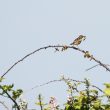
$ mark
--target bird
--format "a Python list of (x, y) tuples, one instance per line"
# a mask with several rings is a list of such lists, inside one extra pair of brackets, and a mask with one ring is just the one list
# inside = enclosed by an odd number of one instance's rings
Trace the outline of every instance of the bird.
[(87, 38), (85, 37), (87, 36), (79, 35), (79, 37), (74, 40), (70, 45), (77, 45), (77, 46), (83, 41)]

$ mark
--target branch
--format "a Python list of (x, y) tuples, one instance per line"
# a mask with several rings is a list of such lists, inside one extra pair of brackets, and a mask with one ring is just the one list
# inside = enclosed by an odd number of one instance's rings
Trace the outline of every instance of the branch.
[(2, 86), (0, 86), (0, 87), (3, 91), (8, 97), (15, 105), (17, 108), (17, 110), (20, 110), (19, 106), (16, 101), (16, 100), (13, 99), (9, 93), (5, 90), (4, 90)]
[[(100, 66), (100, 64), (97, 64), (85, 70), (86, 71), (88, 71), (98, 66)], [(110, 66), (109, 64), (106, 64), (106, 66)]]
[[(52, 80), (42, 84), (38, 85), (35, 86), (25, 92), (26, 93), (30, 91), (39, 87), (40, 87), (51, 84), (52, 83), (54, 83), (63, 81), (67, 80), (65, 81), (71, 81), (79, 83), (81, 83), (85, 84), (85, 81), (81, 81), (68, 78), (65, 78), (57, 80)], [(95, 88), (101, 92), (104, 93), (104, 91), (98, 87), (94, 85), (89, 85), (94, 88)]]
[[(11, 70), (19, 63), (23, 61), (30, 56), (41, 50), (43, 50), (49, 48), (55, 48), (53, 49), (60, 48), (65, 48), (65, 46), (66, 46), (66, 49), (62, 49), (65, 50), (69, 48), (72, 49), (79, 51), (84, 54), (86, 54), (87, 51), (81, 49), (76, 47), (72, 46), (60, 45), (48, 45), (50, 46), (45, 46), (35, 50), (32, 52), (28, 54), (16, 62), (5, 72), (3, 74), (1, 77), (2, 78)], [(99, 65), (103, 67), (108, 71), (110, 72), (110, 68), (109, 68), (104, 64), (100, 61), (96, 59), (92, 56), (92, 60), (93, 60), (99, 64)]]
[(47, 85), (51, 83), (59, 82), (63, 80), (60, 79), (58, 80), (52, 80), (42, 84), (38, 85), (35, 86), (30, 89), (29, 89), (23, 93), (26, 93), (36, 88), (41, 87)]
[(103, 90), (98, 87), (94, 85), (91, 85), (91, 87), (93, 87), (99, 90), (100, 92), (105, 93)]
[(86, 71), (88, 71), (100, 65), (98, 64), (95, 65), (85, 70)]
[(38, 97), (40, 108), (42, 110), (43, 110), (42, 101), (42, 100), (40, 93)]
[(9, 109), (6, 104), (2, 101), (0, 101), (0, 102), (4, 107), (5, 108), (7, 109), (5, 110), (9, 110)]

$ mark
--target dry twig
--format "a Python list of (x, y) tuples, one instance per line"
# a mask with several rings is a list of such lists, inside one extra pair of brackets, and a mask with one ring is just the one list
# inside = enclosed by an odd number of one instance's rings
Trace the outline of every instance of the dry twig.
[(10, 110), (9, 109), (6, 104), (2, 101), (0, 101), (0, 102), (4, 107), (6, 110)]
[[(52, 80), (42, 84), (38, 85), (37, 85), (26, 91), (23, 93), (26, 93), (33, 90), (34, 89), (39, 88), (37, 87), (41, 87), (52, 83), (60, 82), (64, 81), (65, 83), (65, 80), (68, 81), (73, 81), (73, 82), (85, 84), (85, 81), (76, 80), (68, 78), (64, 78), (64, 79)], [(104, 91), (98, 87), (94, 85), (89, 85), (94, 88), (95, 88), (101, 92), (104, 93)]]
[(5, 90), (4, 90), (2, 86), (0, 86), (0, 87), (10, 100), (14, 103), (17, 108), (17, 110), (20, 110), (19, 106), (16, 101), (16, 100), (13, 99), (9, 93)]
[[(32, 52), (28, 54), (16, 62), (5, 72), (3, 74), (1, 77), (2, 78), (11, 70), (19, 63), (23, 61), (30, 56), (41, 50), (43, 50), (49, 48), (55, 48), (53, 49), (60, 48), (64, 48), (65, 46), (66, 45), (48, 45), (50, 46), (45, 46), (35, 50)], [(98, 63), (99, 65), (103, 67), (108, 71), (110, 72), (110, 68), (109, 68), (103, 63), (101, 61), (96, 59), (95, 57), (91, 56), (91, 59)], [(87, 51), (81, 49), (74, 46), (66, 46), (67, 49), (70, 48), (68, 49), (72, 49), (82, 52), (84, 54), (88, 53), (87, 52)], [(89, 55), (88, 59), (90, 57)]]

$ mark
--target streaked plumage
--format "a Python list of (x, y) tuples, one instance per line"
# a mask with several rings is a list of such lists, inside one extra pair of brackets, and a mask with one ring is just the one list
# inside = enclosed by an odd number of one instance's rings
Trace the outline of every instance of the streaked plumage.
[(87, 36), (79, 35), (79, 37), (74, 40), (70, 45), (77, 45), (77, 46), (83, 41), (87, 38), (85, 37)]

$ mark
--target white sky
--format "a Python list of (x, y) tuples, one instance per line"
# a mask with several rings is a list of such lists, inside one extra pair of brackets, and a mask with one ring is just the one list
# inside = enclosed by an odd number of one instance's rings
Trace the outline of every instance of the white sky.
[[(40, 47), (52, 44), (70, 44), (77, 36), (81, 34), (87, 36), (86, 41), (82, 43), (79, 47), (85, 50), (89, 50), (95, 57), (101, 61), (106, 64), (110, 64), (109, 58), (110, 54), (109, 45), (110, 37), (110, 5), (109, 7), (110, 1), (108, 0), (82, 0), (84, 1), (78, 0), (18, 0), (20, 1), (14, 0), (0, 0), (0, 60), (0, 66), (1, 74), (7, 70), (12, 64), (30, 52)], [(62, 73), (66, 76), (78, 80), (83, 80), (85, 77), (90, 79), (92, 83), (100, 87), (101, 89), (103, 82), (110, 82), (110, 72), (106, 72), (104, 68), (98, 67), (90, 71), (86, 72), (84, 70), (92, 66), (97, 63), (88, 61), (88, 59), (84, 59), (82, 54), (78, 52), (73, 50), (69, 50), (62, 53), (54, 53), (54, 50), (50, 49), (48, 50), (43, 50), (28, 58), (23, 62), (19, 64), (12, 70), (6, 75), (6, 81), (8, 84), (15, 83), (15, 88), (23, 88), (24, 91), (36, 85), (41, 84), (50, 80), (56, 79), (60, 78), (60, 74)], [(56, 96), (59, 102), (63, 102), (66, 98), (67, 94), (65, 94), (66, 88), (63, 84), (52, 84), (44, 87), (38, 88), (32, 91), (27, 93), (24, 97), (32, 104), (28, 105), (35, 108), (34, 104), (37, 96), (40, 92), (47, 100), (51, 96)]]

